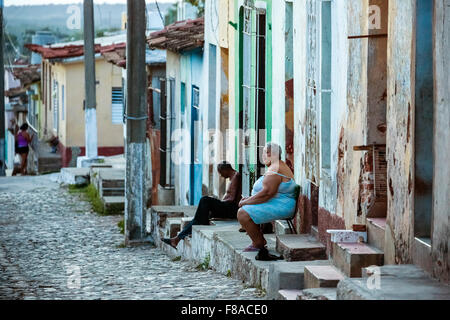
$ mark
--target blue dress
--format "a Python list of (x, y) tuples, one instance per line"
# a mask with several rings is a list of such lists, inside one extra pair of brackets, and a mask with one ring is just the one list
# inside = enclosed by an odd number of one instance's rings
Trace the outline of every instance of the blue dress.
[[(270, 222), (276, 220), (291, 218), (294, 214), (296, 202), (295, 195), (296, 184), (293, 178), (287, 182), (281, 182), (278, 188), (278, 192), (270, 199), (266, 202), (258, 204), (245, 205), (241, 208), (247, 212), (255, 224), (261, 224)], [(255, 183), (251, 195), (253, 196), (263, 189), (263, 180), (265, 176), (261, 176)], [(290, 178), (278, 173), (272, 172), (284, 177)]]

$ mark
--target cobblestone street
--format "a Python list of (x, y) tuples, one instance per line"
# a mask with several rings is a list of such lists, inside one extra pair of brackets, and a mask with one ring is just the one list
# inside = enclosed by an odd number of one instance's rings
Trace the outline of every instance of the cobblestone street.
[[(100, 216), (93, 212), (89, 203), (80, 199), (81, 195), (69, 193), (67, 188), (60, 187), (54, 180), (55, 175), (43, 175), (45, 176), (0, 178), (0, 299), (253, 299), (257, 298), (257, 291), (251, 288), (247, 289), (240, 281), (226, 277), (211, 270), (199, 272), (194, 266), (182, 261), (173, 261), (158, 249), (148, 245), (129, 248), (122, 247), (123, 237), (117, 225), (122, 216)], [(79, 271), (80, 276), (79, 289), (76, 276)]]

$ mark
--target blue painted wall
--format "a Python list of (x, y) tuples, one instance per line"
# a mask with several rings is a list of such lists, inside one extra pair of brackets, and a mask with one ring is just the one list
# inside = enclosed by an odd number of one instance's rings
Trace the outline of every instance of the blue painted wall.
[(415, 186), (414, 231), (416, 237), (430, 237), (431, 229), (432, 201), (433, 159), (433, 86), (434, 85), (433, 74), (433, 1), (427, 0), (417, 0), (417, 6), (416, 13), (417, 17), (416, 34), (415, 89)]

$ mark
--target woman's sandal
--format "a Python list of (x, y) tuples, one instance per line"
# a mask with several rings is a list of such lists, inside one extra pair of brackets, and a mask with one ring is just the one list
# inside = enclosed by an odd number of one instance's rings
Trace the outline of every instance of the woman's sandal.
[(255, 258), (256, 260), (265, 261), (270, 261), (281, 260), (284, 258), (281, 256), (277, 256), (273, 255), (268, 252), (267, 248), (263, 247), (265, 248), (260, 249), (258, 253)]
[(172, 248), (177, 249), (177, 247), (173, 245), (172, 244), (171, 239), (165, 238), (163, 238), (162, 241), (167, 244), (171, 246)]

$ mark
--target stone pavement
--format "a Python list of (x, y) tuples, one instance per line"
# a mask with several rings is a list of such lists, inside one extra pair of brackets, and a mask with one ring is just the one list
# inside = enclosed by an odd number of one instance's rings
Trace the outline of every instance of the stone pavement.
[(0, 299), (209, 299), (259, 299), (260, 291), (247, 287), (239, 281), (209, 270), (200, 272), (195, 266), (183, 261), (173, 261), (158, 249), (149, 245), (127, 248), (123, 246), (123, 236), (116, 225), (122, 216), (99, 216), (91, 210), (90, 204), (81, 199), (80, 195), (70, 193), (56, 183), (56, 175), (41, 176), (0, 178)]

